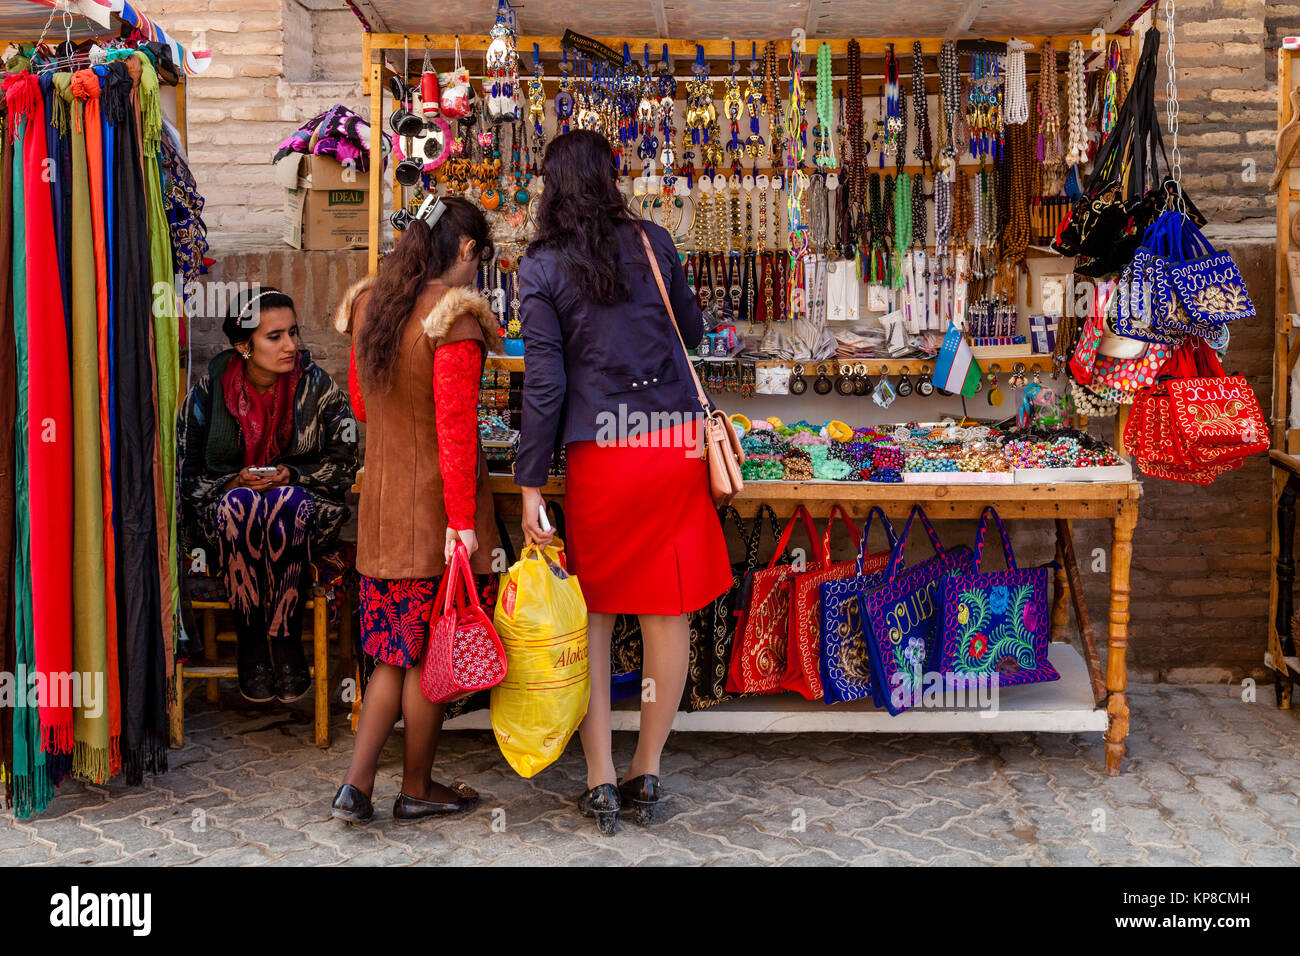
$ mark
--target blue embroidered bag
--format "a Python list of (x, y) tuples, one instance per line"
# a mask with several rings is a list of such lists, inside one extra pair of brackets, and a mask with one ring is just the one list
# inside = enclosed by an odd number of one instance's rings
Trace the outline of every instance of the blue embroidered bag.
[[(1060, 676), (1048, 659), (1050, 628), (1048, 605), (1049, 566), (1018, 570), (1005, 526), (994, 508), (985, 507), (977, 531), (972, 572), (964, 575), (952, 574), (942, 581), (942, 638), (938, 672), (947, 679), (950, 674), (965, 681), (995, 678), (999, 687), (1058, 680)], [(1002, 538), (1007, 570), (982, 574), (979, 570), (990, 519), (995, 522)]]
[(824, 700), (828, 704), (852, 701), (873, 696), (859, 596), (885, 582), (885, 571), (864, 575), (864, 564), (868, 550), (868, 538), (873, 518), (879, 516), (889, 540), (891, 552), (897, 542), (897, 536), (889, 520), (878, 506), (873, 506), (869, 512), (862, 532), (856, 564), (856, 573), (852, 576), (823, 583), (819, 589), (821, 616), (820, 629), (819, 668)]
[[(945, 551), (922, 508), (918, 505), (913, 508), (903, 532), (895, 546), (884, 585), (860, 597), (867, 626), (867, 647), (871, 670), (873, 695), (877, 705), (886, 707), (892, 716), (911, 708), (924, 677), (936, 656), (941, 606), (940, 582), (945, 575), (952, 573), (969, 574), (973, 567), (973, 554), (967, 547)], [(903, 554), (914, 519), (919, 516), (936, 551), (936, 557), (904, 572)]]

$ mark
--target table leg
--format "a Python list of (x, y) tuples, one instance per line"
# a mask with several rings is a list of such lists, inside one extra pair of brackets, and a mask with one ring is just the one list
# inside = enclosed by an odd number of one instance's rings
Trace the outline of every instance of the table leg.
[(1057, 524), (1056, 561), (1059, 566), (1054, 574), (1054, 596), (1051, 617), (1050, 638), (1052, 642), (1068, 641), (1070, 585), (1066, 569), (1067, 562), (1062, 541), (1062, 522), (1058, 519)]
[(1130, 570), (1132, 555), (1132, 538), (1137, 520), (1137, 508), (1134, 502), (1122, 501), (1112, 522), (1113, 540), (1111, 556), (1110, 621), (1106, 675), (1108, 727), (1106, 734), (1106, 768), (1109, 775), (1119, 775), (1129, 727), (1129, 710), (1126, 694), (1127, 678), (1126, 661), (1130, 596)]
[(1072, 536), (1073, 526), (1069, 519), (1057, 519), (1058, 546), (1063, 557), (1062, 563), (1070, 588), (1083, 651), (1088, 668), (1095, 701), (1100, 706), (1105, 699), (1106, 689), (1101, 672), (1094, 630), (1087, 607)]

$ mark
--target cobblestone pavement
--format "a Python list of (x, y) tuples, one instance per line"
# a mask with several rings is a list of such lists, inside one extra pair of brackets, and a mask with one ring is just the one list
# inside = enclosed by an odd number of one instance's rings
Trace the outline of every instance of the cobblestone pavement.
[[(586, 775), (576, 739), (560, 762), (530, 781), (511, 772), (487, 731), (448, 734), (437, 769), (442, 779), (465, 779), (485, 794), (482, 805), (470, 816), (398, 826), (391, 818), (391, 801), (399, 789), (400, 739), (389, 741), (376, 787), (377, 817), (365, 827), (330, 820), (328, 806), (349, 759), (352, 738), (341, 715), (335, 719), (335, 743), (327, 753), (314, 748), (307, 711), (256, 712), (227, 697), (221, 710), (199, 702), (188, 715), (188, 744), (172, 754), (170, 772), (138, 788), (68, 785), (41, 818), (22, 822), (0, 813), (0, 866), (26, 864), (238, 865), (409, 864), (1068, 864), (1293, 864), (1300, 861), (1300, 716), (1276, 710), (1268, 687), (1250, 704), (1226, 687), (1147, 685), (1131, 689), (1132, 727), (1123, 776), (1106, 777), (1101, 735), (762, 735), (678, 734), (664, 762), (667, 796), (659, 823), (646, 830), (624, 822), (614, 838), (603, 838), (571, 808)], [(616, 760), (625, 766), (635, 742), (629, 733), (616, 736)]]

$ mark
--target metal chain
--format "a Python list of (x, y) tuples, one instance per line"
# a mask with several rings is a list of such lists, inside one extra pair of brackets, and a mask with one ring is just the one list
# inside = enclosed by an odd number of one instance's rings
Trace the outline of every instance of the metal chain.
[(1165, 0), (1167, 44), (1166, 51), (1167, 74), (1166, 91), (1166, 101), (1167, 123), (1171, 139), (1170, 162), (1170, 173), (1178, 193), (1178, 203), (1180, 210), (1186, 213), (1185, 203), (1183, 198), (1181, 156), (1178, 143), (1179, 121), (1179, 108), (1176, 75), (1175, 36), (1175, 0)]

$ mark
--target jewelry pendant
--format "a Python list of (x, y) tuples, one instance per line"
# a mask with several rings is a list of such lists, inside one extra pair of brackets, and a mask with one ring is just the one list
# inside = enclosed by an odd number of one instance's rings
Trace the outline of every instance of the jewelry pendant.
[(907, 397), (913, 393), (913, 386), (910, 380), (908, 366), (902, 366), (899, 370), (901, 375), (901, 379), (897, 388), (897, 394), (901, 397)]
[(855, 375), (854, 390), (855, 396), (864, 397), (870, 394), (872, 390), (868, 368), (865, 363), (860, 363), (854, 366)]
[(826, 373), (827, 368), (824, 364), (818, 367), (818, 377), (813, 384), (813, 388), (816, 393), (820, 395), (826, 395), (830, 393), (833, 387), (831, 382)]
[(935, 389), (931, 377), (931, 372), (929, 366), (923, 366), (921, 373), (922, 377), (917, 384), (917, 393), (924, 397), (928, 397), (932, 395)]
[(842, 365), (839, 370), (839, 378), (836, 387), (839, 394), (843, 396), (850, 396), (854, 394), (856, 383), (852, 366), (848, 365)]
[(795, 395), (803, 395), (806, 391), (808, 387), (807, 381), (803, 376), (804, 369), (800, 363), (793, 366), (792, 376), (790, 380), (789, 387), (790, 392)]

